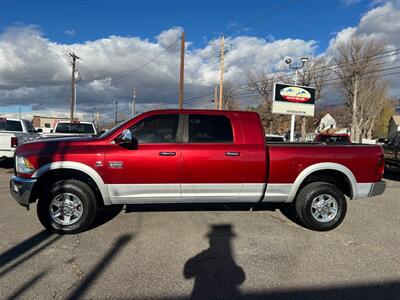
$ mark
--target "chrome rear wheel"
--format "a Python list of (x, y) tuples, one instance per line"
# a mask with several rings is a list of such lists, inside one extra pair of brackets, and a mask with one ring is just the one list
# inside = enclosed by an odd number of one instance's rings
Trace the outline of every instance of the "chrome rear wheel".
[(311, 211), (312, 215), (316, 221), (324, 223), (327, 223), (331, 221), (337, 216), (338, 210), (338, 204), (336, 199), (332, 196), (328, 194), (321, 194), (313, 199), (311, 205)]

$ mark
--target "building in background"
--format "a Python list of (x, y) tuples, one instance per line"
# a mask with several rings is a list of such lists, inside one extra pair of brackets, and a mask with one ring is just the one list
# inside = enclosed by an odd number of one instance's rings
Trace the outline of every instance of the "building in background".
[(336, 123), (335, 119), (328, 113), (323, 117), (322, 117), (319, 123), (317, 130), (317, 132), (319, 132), (330, 129), (335, 129), (337, 124)]
[(388, 135), (388, 137), (394, 133), (398, 131), (400, 131), (400, 115), (395, 115), (393, 116), (392, 116), (389, 122)]
[[(70, 119), (68, 118), (56, 117), (40, 116), (34, 115), (33, 117), (32, 124), (35, 128), (36, 129), (42, 128), (43, 132), (48, 133), (53, 129), (58, 121), (67, 121)], [(79, 119), (75, 119), (76, 121)]]
[(400, 98), (394, 101), (395, 102), (394, 105), (395, 113), (398, 115), (400, 115)]

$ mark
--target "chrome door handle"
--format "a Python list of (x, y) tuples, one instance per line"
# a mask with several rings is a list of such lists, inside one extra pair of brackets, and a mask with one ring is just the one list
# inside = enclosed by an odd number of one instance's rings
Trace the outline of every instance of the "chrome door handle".
[(176, 152), (159, 152), (159, 155), (162, 156), (176, 156)]
[(240, 156), (240, 152), (226, 152), (225, 155), (228, 156)]

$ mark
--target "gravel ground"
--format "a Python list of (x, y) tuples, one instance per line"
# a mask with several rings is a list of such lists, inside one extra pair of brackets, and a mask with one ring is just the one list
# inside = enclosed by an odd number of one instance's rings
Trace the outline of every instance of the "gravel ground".
[(400, 299), (400, 170), (391, 169), (386, 175), (388, 184), (387, 191), (379, 197), (349, 202), (347, 217), (341, 226), (330, 232), (314, 232), (303, 228), (274, 208), (269, 206), (250, 211), (244, 206), (221, 206), (213, 205), (191, 206), (176, 205), (150, 206), (130, 206), (121, 212), (103, 216), (92, 230), (76, 235), (51, 235), (44, 231), (36, 216), (36, 204), (28, 212), (9, 196), (8, 181), (13, 171), (0, 168), (0, 299), (73, 299), (77, 298), (92, 299), (226, 299), (237, 298), (264, 299)]

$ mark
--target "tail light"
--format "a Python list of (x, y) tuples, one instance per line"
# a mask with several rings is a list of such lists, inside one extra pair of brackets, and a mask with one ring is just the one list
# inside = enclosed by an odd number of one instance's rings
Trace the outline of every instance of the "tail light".
[(376, 175), (381, 176), (383, 176), (385, 168), (385, 162), (384, 155), (385, 154), (381, 153), (380, 157), (379, 157), (377, 170)]
[(16, 148), (18, 145), (18, 141), (17, 137), (11, 137), (11, 148)]

